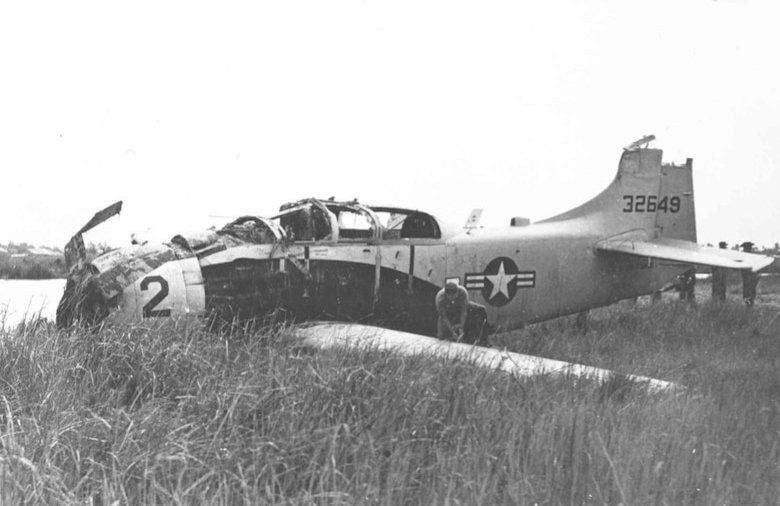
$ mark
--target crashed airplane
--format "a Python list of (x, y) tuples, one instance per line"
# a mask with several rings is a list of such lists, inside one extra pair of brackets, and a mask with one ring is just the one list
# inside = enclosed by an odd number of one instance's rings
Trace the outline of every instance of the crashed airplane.
[(447, 224), (425, 211), (312, 198), (285, 204), (274, 217), (244, 216), (220, 228), (195, 235), (177, 235), (165, 244), (138, 244), (112, 251), (88, 262), (84, 254), (82, 234), (121, 210), (121, 202), (102, 210), (72, 238), (65, 251), (71, 270), (57, 316), (58, 325), (179, 317), (201, 317), (212, 323), (259, 318), (283, 318), (296, 321), (329, 320), (366, 323), (424, 335), (436, 334), (435, 294), (450, 280), (463, 285), (478, 308), (472, 315), (484, 321), (483, 328), (502, 331), (652, 293), (697, 264), (757, 272), (772, 263), (772, 257), (697, 246), (691, 159), (680, 165), (662, 163), (662, 150), (649, 148), (650, 135), (623, 149), (615, 179), (602, 193), (579, 207), (531, 225), (527, 219), (513, 218), (507, 227), (481, 228), (476, 210), (463, 227)]
[(66, 246), (66, 260), (72, 268), (58, 314), (58, 323), (64, 327), (78, 320), (91, 321), (197, 316), (226, 321), (281, 315), (296, 320), (322, 319), (370, 323), (430, 335), (435, 332), (435, 295), (447, 280), (457, 281), (467, 289), (472, 301), (485, 306), (488, 323), (496, 330), (506, 330), (654, 292), (695, 264), (756, 271), (772, 263), (772, 257), (697, 246), (690, 158), (684, 165), (661, 164), (661, 150), (640, 147), (652, 138), (645, 138), (624, 149), (614, 181), (599, 196), (566, 213), (532, 224), (516, 217), (507, 228), (479, 228), (477, 213), (463, 226), (452, 226), (423, 211), (311, 198), (283, 205), (279, 213), (272, 217), (246, 216), (198, 235), (176, 235), (166, 244), (137, 245), (114, 250), (88, 262), (84, 256), (82, 234), (122, 209), (119, 202), (95, 215)]

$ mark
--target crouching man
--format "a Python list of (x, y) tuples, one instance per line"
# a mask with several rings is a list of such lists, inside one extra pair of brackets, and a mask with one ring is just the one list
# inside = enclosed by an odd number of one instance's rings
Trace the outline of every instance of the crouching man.
[(467, 318), (469, 299), (467, 289), (454, 282), (448, 281), (443, 289), (438, 292), (436, 296), (436, 306), (438, 317), (437, 334), (437, 338), (458, 341), (462, 340)]

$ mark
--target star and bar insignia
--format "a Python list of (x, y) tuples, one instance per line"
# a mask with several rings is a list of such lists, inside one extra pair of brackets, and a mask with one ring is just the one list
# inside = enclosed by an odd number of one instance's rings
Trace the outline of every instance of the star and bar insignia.
[(465, 289), (470, 290), (481, 290), (484, 298), (491, 306), (504, 306), (513, 299), (518, 289), (523, 288), (534, 288), (536, 275), (535, 271), (520, 271), (514, 261), (507, 257), (498, 257), (489, 262), (482, 273), (466, 273), (465, 278)]

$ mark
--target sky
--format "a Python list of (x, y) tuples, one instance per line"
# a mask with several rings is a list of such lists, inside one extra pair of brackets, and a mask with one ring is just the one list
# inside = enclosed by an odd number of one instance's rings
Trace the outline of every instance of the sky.
[(780, 5), (773, 1), (725, 0), (481, 2), (391, 1), (178, 2), (2, 2), (0, 12), (0, 241), (61, 246), (99, 209), (123, 199), (123, 213), (85, 236), (87, 241), (124, 245), (133, 231), (156, 241), (248, 214), (272, 215), (282, 203), (312, 196), (421, 209), (456, 224), (464, 223), (472, 208), (483, 208), (482, 225), (506, 225), (513, 215), (539, 220), (575, 207), (599, 193), (614, 177), (622, 147), (650, 133), (668, 163), (693, 158), (699, 243), (752, 241), (769, 247), (780, 240), (780, 30), (776, 29)]

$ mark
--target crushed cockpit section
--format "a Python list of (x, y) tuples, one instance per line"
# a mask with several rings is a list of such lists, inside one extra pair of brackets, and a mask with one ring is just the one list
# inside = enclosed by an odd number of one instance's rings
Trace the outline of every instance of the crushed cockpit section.
[[(171, 313), (165, 304), (172, 303), (187, 314), (210, 315), (222, 321), (260, 317), (281, 312), (301, 319), (318, 318), (357, 320), (376, 314), (379, 297), (389, 300), (403, 297), (391, 295), (392, 290), (379, 287), (379, 280), (393, 280), (392, 285), (404, 291), (404, 300), (416, 285), (411, 271), (382, 273), (380, 243), (401, 245), (407, 249), (410, 239), (441, 241), (442, 229), (435, 218), (425, 212), (392, 207), (369, 207), (354, 201), (340, 201), (309, 198), (282, 205), (278, 213), (272, 217), (243, 216), (218, 229), (173, 236), (169, 242), (156, 245), (135, 245), (111, 251), (89, 262), (84, 259), (74, 262), (58, 312), (58, 325), (67, 327), (77, 321), (92, 323), (102, 321), (119, 306), (129, 307), (144, 317)], [(117, 207), (110, 207), (95, 216), (103, 220)], [(399, 304), (391, 304), (388, 313), (398, 313)], [(154, 289), (156, 293), (153, 304), (147, 299)], [(340, 258), (332, 257), (338, 248)], [(92, 218), (91, 227), (100, 221)]]

